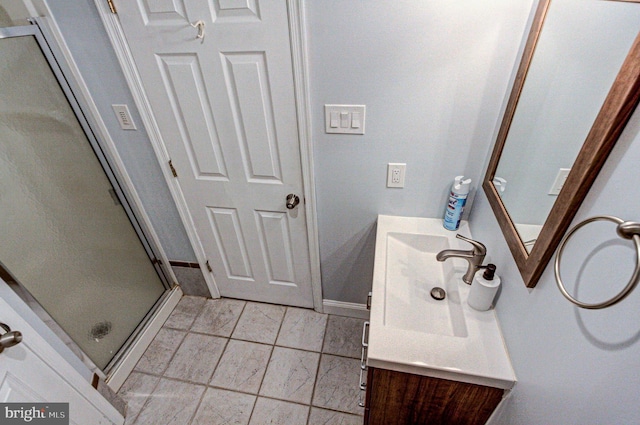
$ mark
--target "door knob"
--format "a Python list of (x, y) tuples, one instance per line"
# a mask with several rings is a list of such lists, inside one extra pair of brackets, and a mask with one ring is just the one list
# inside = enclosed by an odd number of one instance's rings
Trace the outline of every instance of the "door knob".
[(4, 332), (0, 333), (0, 353), (2, 353), (5, 349), (16, 345), (21, 342), (23, 338), (21, 333), (18, 331), (11, 331), (10, 327), (3, 323), (0, 323), (0, 327)]
[(293, 209), (299, 204), (300, 200), (300, 199), (297, 195), (293, 194), (289, 194), (286, 198), (286, 205), (287, 209)]

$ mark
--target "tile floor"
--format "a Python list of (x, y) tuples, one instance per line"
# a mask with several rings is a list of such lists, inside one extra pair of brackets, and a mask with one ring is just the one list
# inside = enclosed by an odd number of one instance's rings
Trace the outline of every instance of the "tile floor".
[(363, 421), (363, 409), (358, 407), (359, 391), (360, 342), (363, 320), (316, 313), (311, 310), (227, 299), (212, 300), (200, 297), (184, 296), (118, 393), (128, 403), (127, 424), (152, 424), (263, 425), (360, 425)]

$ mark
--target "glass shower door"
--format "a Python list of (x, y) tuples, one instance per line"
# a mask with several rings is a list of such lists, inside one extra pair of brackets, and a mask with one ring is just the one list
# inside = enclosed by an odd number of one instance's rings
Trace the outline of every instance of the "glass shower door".
[(99, 368), (104, 370), (133, 334), (167, 289), (121, 204), (114, 195), (114, 190), (90, 142), (92, 134), (87, 135), (72, 107), (33, 34), (2, 38), (14, 32), (0, 33), (0, 238), (0, 262), (35, 299)]

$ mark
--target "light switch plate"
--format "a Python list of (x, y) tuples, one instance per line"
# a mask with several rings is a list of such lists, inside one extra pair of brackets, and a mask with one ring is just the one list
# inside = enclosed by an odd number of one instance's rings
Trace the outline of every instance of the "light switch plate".
[(345, 105), (325, 104), (325, 132), (332, 134), (357, 134), (362, 135), (365, 131), (365, 119), (366, 105)]

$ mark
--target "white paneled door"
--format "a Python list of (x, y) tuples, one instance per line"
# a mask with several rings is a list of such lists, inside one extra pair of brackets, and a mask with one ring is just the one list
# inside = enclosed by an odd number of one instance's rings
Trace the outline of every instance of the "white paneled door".
[[(118, 2), (118, 16), (155, 117), (199, 238), (212, 268), (215, 281), (222, 296), (313, 308), (313, 302), (297, 122), (287, 2), (282, 0), (139, 0)], [(301, 201), (294, 209), (286, 209), (286, 196), (296, 194)]]

